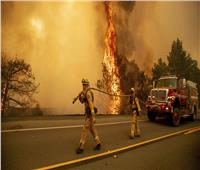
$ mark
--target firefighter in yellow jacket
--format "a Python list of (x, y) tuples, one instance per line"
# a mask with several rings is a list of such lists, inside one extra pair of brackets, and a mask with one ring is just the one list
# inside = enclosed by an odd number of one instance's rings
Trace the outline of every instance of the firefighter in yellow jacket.
[(79, 154), (83, 152), (84, 150), (84, 144), (85, 144), (88, 131), (89, 129), (94, 139), (96, 143), (96, 147), (95, 145), (94, 150), (99, 150), (101, 147), (101, 143), (99, 138), (98, 135), (97, 131), (94, 125), (95, 123), (95, 113), (96, 109), (94, 106), (94, 96), (92, 91), (90, 90), (89, 89), (89, 81), (86, 79), (82, 79), (83, 90), (81, 94), (80, 92), (79, 99), (79, 101), (85, 105), (85, 122), (82, 130), (81, 137), (80, 141), (79, 146), (76, 151), (77, 154)]
[(135, 95), (135, 89), (133, 88), (131, 88), (131, 95), (129, 101), (129, 102), (131, 106), (131, 112), (132, 116), (131, 125), (131, 131), (130, 138), (133, 139), (135, 137), (139, 137), (140, 135), (140, 131), (138, 123), (138, 118), (139, 114), (141, 111), (141, 110), (138, 98)]

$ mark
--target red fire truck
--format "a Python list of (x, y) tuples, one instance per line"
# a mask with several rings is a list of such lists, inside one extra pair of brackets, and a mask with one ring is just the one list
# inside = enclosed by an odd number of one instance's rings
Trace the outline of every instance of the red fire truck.
[(157, 117), (161, 117), (165, 116), (170, 124), (174, 126), (178, 126), (180, 124), (180, 120), (181, 116), (186, 117), (186, 116), (190, 116), (190, 118), (193, 122), (197, 117), (198, 109), (198, 94), (197, 87), (196, 83), (193, 82), (176, 76), (163, 76), (158, 79), (158, 80), (153, 82), (153, 87), (150, 92), (150, 94), (146, 103), (147, 114), (150, 121), (154, 121)]

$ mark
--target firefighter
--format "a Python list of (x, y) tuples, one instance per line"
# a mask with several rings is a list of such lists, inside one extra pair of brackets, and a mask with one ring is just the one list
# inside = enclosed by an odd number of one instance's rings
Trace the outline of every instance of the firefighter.
[(131, 112), (132, 116), (131, 125), (131, 131), (130, 138), (133, 139), (135, 137), (140, 137), (140, 131), (138, 123), (138, 117), (141, 111), (141, 110), (138, 98), (135, 95), (135, 89), (133, 88), (131, 88), (131, 95), (129, 101), (129, 102), (131, 106)]
[(96, 109), (94, 106), (94, 96), (92, 91), (88, 89), (89, 87), (89, 81), (86, 79), (82, 79), (83, 90), (81, 94), (79, 96), (79, 101), (83, 104), (84, 102), (85, 108), (85, 120), (81, 135), (81, 137), (80, 141), (79, 146), (76, 150), (76, 153), (79, 154), (83, 152), (84, 150), (84, 144), (85, 144), (88, 131), (89, 129), (94, 139), (96, 143), (96, 147), (95, 145), (94, 150), (100, 150), (101, 146), (101, 143), (96, 129), (94, 125), (95, 123), (95, 115)]

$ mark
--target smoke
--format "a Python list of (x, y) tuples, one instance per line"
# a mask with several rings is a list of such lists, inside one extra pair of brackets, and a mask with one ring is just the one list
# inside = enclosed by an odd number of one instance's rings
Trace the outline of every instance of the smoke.
[[(85, 3), (61, 2), (57, 3), (37, 2), (2, 2), (2, 51), (8, 56), (16, 56), (24, 58), (26, 62), (31, 64), (34, 73), (36, 78), (36, 82), (40, 83), (39, 92), (34, 98), (39, 101), (41, 108), (59, 108), (59, 110), (55, 110), (54, 114), (69, 113), (79, 113), (83, 112), (83, 106), (77, 102), (75, 105), (72, 105), (72, 99), (82, 90), (82, 86), (81, 82), (82, 78), (88, 78), (90, 82), (91, 86), (95, 86), (95, 82), (101, 77), (101, 63), (104, 50), (97, 42), (97, 36), (101, 36), (99, 42), (104, 40), (104, 30), (103, 26), (97, 35), (98, 22), (104, 19), (102, 15), (96, 15), (96, 7), (101, 11), (101, 5), (98, 3)], [(103, 7), (101, 13), (105, 12), (104, 11)]]
[[(199, 47), (198, 38), (199, 31), (197, 30), (199, 21), (198, 14), (200, 3), (188, 3), (178, 2), (174, 3), (165, 2), (167, 3), (159, 2), (113, 2), (115, 24), (117, 35), (117, 43), (118, 65), (120, 71), (121, 81), (121, 87), (122, 91), (127, 93), (129, 88), (132, 86), (138, 87), (138, 83), (142, 83), (138, 82), (146, 77), (146, 81), (141, 82), (148, 86), (148, 80), (145, 75), (151, 76), (151, 70), (154, 62), (160, 57), (166, 61), (166, 56), (170, 50), (172, 41), (179, 37), (185, 45), (185, 49), (191, 53), (194, 58), (200, 60), (198, 52)], [(145, 99), (146, 93), (149, 90), (142, 85), (139, 93), (143, 93), (143, 99)]]
[(114, 20), (114, 22), (117, 34), (117, 52), (119, 56), (123, 55), (123, 56), (127, 57), (131, 56), (133, 48), (134, 50), (135, 48), (135, 46), (133, 42), (133, 37), (129, 35), (132, 35), (133, 30), (130, 29), (129, 24), (129, 19), (130, 15), (134, 8), (135, 4), (135, 2), (129, 1), (131, 2), (126, 1), (124, 2), (113, 2)]
[(113, 5), (115, 13), (114, 12), (115, 16), (114, 16), (117, 34), (117, 45), (118, 55), (125, 57), (130, 61), (134, 60), (141, 70), (145, 71), (145, 72), (149, 77), (151, 74), (151, 69), (155, 61), (156, 63), (159, 57), (163, 58), (166, 62), (166, 59), (171, 47), (172, 41), (178, 38), (182, 40), (183, 42), (184, 49), (190, 53), (192, 57), (200, 62), (200, 57), (198, 51), (200, 46), (199, 43), (199, 24), (200, 2), (114, 2)]
[[(40, 104), (41, 108), (45, 107), (62, 108), (62, 113), (82, 113), (82, 105), (77, 103), (74, 105), (71, 104), (72, 98), (82, 89), (81, 84), (81, 79), (85, 77), (90, 80), (91, 86), (95, 86), (96, 81), (102, 78), (102, 60), (104, 55), (105, 45), (104, 41), (107, 27), (107, 20), (104, 7), (104, 2), (71, 2), (1, 2), (2, 10), (2, 45), (1, 43), (2, 51), (8, 56), (16, 56), (24, 58), (31, 65), (37, 81), (40, 85), (39, 92), (36, 97)], [(183, 41), (183, 48), (190, 53), (193, 58), (200, 62), (199, 49), (199, 32), (200, 2), (113, 2), (114, 20), (117, 33), (117, 53), (120, 61), (121, 70), (126, 75), (123, 82), (133, 83), (132, 79), (137, 79), (137, 74), (130, 74), (141, 70), (150, 75), (153, 64), (160, 57), (165, 61), (171, 46), (172, 41), (178, 38)], [(95, 94), (96, 105), (100, 109), (106, 107), (106, 102), (103, 102), (101, 94)], [(126, 83), (122, 87), (128, 86)], [(128, 77), (132, 76), (131, 81)]]
[(144, 19), (144, 18), (148, 18), (145, 15), (145, 7), (139, 8), (140, 11), (138, 13), (138, 2), (137, 3), (132, 1), (128, 2), (118, 2), (114, 3), (115, 15), (115, 19), (117, 34), (118, 39), (117, 40), (117, 44), (118, 54), (120, 57), (124, 57), (130, 61), (128, 62), (130, 62), (134, 60), (138, 65), (140, 69), (145, 71), (146, 74), (150, 75), (151, 73), (151, 68), (153, 64), (153, 52), (149, 46), (147, 45), (143, 36), (143, 32), (141, 30), (141, 24)]
[[(140, 69), (145, 70), (146, 74), (150, 75), (151, 73), (151, 67), (153, 62), (152, 57), (153, 57), (153, 53), (151, 49), (147, 46), (144, 40), (144, 37), (141, 36), (140, 31), (140, 26), (142, 21), (144, 17), (143, 15), (144, 15), (143, 9), (141, 10), (140, 8), (140, 15), (137, 15), (137, 6), (136, 2), (130, 1), (131, 2), (124, 1), (126, 2), (117, 2), (113, 3), (113, 5), (115, 13), (114, 17), (115, 19), (115, 23), (117, 34), (117, 48), (118, 56), (120, 57), (124, 57), (130, 61), (135, 60), (138, 65), (139, 65)], [(147, 63), (146, 61), (148, 57), (149, 62)]]

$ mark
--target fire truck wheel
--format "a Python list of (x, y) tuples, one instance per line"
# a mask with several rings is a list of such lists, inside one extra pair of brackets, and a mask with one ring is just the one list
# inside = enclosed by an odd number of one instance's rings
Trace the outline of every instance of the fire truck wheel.
[(152, 112), (148, 112), (148, 119), (151, 121), (155, 121), (156, 115), (156, 113)]

